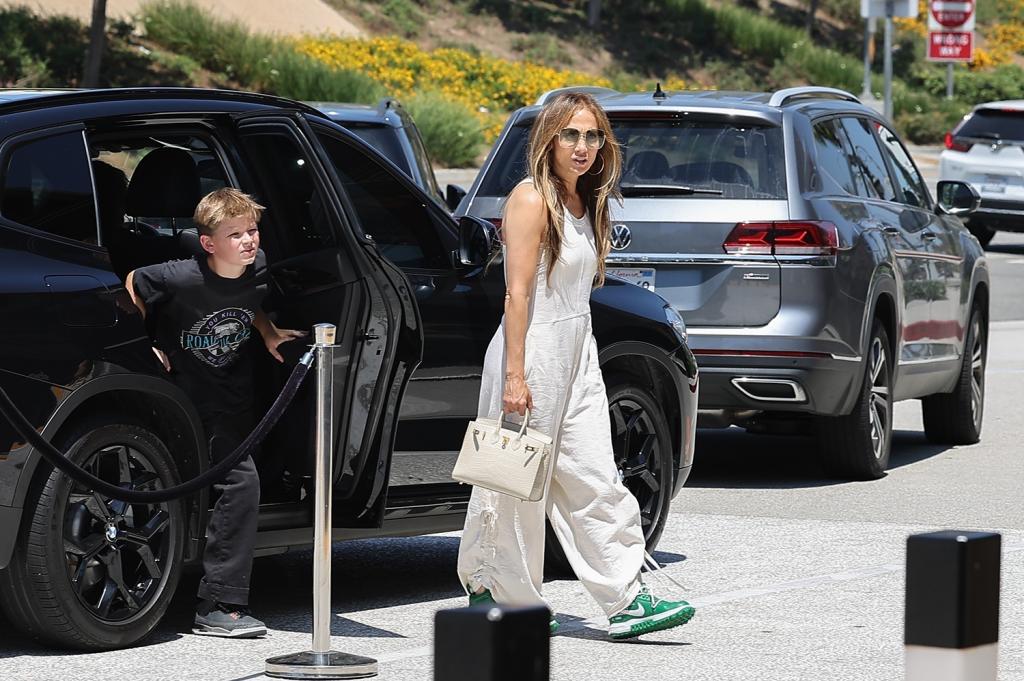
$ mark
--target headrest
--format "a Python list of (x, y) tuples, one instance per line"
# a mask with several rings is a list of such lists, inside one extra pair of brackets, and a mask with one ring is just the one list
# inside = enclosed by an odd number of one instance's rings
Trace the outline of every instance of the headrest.
[(635, 154), (631, 157), (628, 163), (626, 172), (634, 177), (638, 179), (659, 179), (668, 175), (669, 171), (669, 165), (666, 157), (661, 153), (657, 151), (643, 151)]
[(152, 151), (141, 160), (132, 176), (128, 187), (126, 213), (135, 217), (192, 217), (200, 197), (200, 181), (195, 163), (190, 154), (182, 149), (164, 147)]

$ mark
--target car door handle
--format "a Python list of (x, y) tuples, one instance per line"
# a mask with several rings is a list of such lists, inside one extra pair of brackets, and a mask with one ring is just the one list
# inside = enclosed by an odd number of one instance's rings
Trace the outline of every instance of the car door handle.
[(883, 226), (882, 229), (884, 233), (888, 236), (894, 236), (892, 237), (900, 236), (901, 232), (898, 228), (890, 226)]
[(921, 238), (924, 240), (934, 240), (939, 238), (939, 235), (929, 230), (921, 232)]

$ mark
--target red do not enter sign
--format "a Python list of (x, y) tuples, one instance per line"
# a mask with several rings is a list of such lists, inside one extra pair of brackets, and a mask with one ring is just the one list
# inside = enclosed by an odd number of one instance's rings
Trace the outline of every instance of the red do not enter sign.
[(972, 18), (975, 8), (975, 0), (929, 0), (929, 11), (936, 21), (943, 26), (949, 28), (956, 28), (962, 26)]

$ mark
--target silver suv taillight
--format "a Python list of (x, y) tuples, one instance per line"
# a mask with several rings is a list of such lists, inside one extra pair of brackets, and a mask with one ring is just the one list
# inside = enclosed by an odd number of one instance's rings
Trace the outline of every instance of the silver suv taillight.
[(835, 255), (839, 245), (838, 229), (835, 224), (825, 221), (774, 221), (770, 222), (746, 222), (738, 223), (723, 242), (724, 251), (731, 254), (770, 255)]

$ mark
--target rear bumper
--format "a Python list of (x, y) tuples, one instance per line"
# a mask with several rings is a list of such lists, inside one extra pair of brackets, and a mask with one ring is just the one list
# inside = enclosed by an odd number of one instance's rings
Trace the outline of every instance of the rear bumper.
[(863, 371), (861, 358), (836, 359), (830, 356), (796, 357), (704, 355), (697, 353), (701, 374), (700, 410), (781, 411), (826, 415), (846, 414), (852, 408), (862, 381)]
[(995, 199), (983, 197), (979, 208), (968, 217), (969, 221), (977, 221), (992, 229), (1012, 231), (1024, 231), (1024, 201), (1001, 199)]

